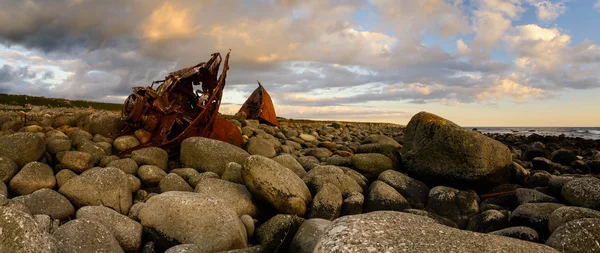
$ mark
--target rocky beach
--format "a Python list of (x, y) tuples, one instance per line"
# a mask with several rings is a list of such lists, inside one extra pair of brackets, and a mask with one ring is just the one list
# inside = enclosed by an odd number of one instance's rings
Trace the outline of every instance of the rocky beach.
[(155, 147), (139, 149), (121, 158), (115, 154), (148, 142), (149, 135), (141, 131), (112, 139), (125, 127), (118, 113), (88, 109), (35, 107), (24, 113), (10, 109), (0, 113), (0, 252), (160, 252), (177, 253), (226, 252), (600, 252), (600, 140), (541, 135), (485, 134), (465, 128), (429, 112), (419, 112), (405, 126), (381, 123), (321, 122), (282, 119), (277, 127), (238, 117), (227, 119), (238, 127), (246, 144), (239, 147), (221, 141), (199, 137), (186, 138), (175, 153)]

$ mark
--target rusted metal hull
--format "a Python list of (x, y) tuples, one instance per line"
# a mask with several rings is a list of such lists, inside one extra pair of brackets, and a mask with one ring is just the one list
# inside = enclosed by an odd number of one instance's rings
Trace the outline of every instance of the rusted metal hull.
[(279, 126), (274, 107), (270, 96), (263, 86), (258, 82), (259, 87), (257, 88), (245, 102), (240, 109), (239, 112), (243, 112), (247, 115), (247, 119), (258, 119), (262, 123), (274, 126)]
[[(152, 82), (161, 84), (155, 91), (152, 86), (146, 87), (134, 87), (133, 91), (124, 104), (121, 118), (129, 125), (122, 134), (127, 134), (139, 129), (143, 129), (151, 133), (150, 140), (146, 143), (120, 153), (120, 158), (134, 150), (150, 146), (156, 146), (169, 150), (176, 150), (183, 140), (189, 137), (198, 136), (216, 139), (240, 146), (244, 143), (240, 132), (235, 125), (220, 116), (218, 112), (221, 102), (228, 67), (229, 52), (226, 56), (222, 73), (217, 77), (221, 61), (220, 53), (213, 53), (209, 61), (202, 63), (170, 73), (164, 80)], [(193, 92), (196, 85), (201, 85), (201, 95)]]

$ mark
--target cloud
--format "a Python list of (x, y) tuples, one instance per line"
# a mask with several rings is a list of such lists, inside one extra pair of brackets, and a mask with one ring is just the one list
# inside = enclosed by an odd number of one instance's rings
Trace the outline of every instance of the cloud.
[(477, 33), (472, 43), (473, 46), (479, 48), (492, 48), (508, 28), (510, 28), (512, 24), (511, 19), (517, 19), (524, 11), (520, 0), (484, 0), (478, 2), (479, 4), (478, 8), (473, 13), (472, 21), (474, 29)]
[(549, 0), (527, 0), (527, 2), (536, 8), (536, 12), (537, 16), (540, 21), (553, 21), (566, 12), (567, 8), (564, 2), (562, 1), (553, 2)]
[(598, 2), (594, 4), (594, 8), (598, 9), (599, 11), (600, 9), (600, 0)]

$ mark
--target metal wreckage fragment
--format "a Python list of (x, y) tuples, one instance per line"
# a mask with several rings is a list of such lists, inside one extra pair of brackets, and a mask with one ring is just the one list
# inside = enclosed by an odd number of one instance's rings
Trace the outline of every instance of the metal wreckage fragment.
[[(230, 52), (226, 55), (221, 75), (217, 77), (222, 59), (220, 53), (214, 53), (208, 61), (170, 73), (164, 80), (154, 81), (151, 86), (143, 87), (133, 87), (133, 93), (125, 101), (122, 112), (122, 118), (127, 124), (121, 135), (130, 134), (135, 131), (143, 131), (149, 135), (149, 139), (136, 147), (121, 152), (118, 156), (122, 157), (134, 151), (145, 147), (156, 146), (169, 151), (175, 151), (183, 140), (189, 137), (198, 136), (220, 140), (238, 146), (242, 146), (244, 141), (236, 125), (219, 115), (218, 111), (222, 101), (223, 91), (226, 81)], [(271, 125), (278, 125), (273, 105), (270, 96), (259, 82), (259, 86), (249, 98), (240, 110), (247, 114), (249, 119), (257, 119)], [(196, 85), (201, 85), (201, 90), (193, 91)], [(152, 87), (157, 83), (161, 83), (156, 90)]]

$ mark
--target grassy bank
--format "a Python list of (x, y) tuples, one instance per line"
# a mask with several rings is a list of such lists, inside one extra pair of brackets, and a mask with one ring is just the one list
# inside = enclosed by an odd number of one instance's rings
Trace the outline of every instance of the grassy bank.
[(95, 109), (115, 111), (120, 111), (122, 108), (122, 104), (107, 103), (101, 102), (88, 101), (80, 100), (70, 100), (59, 98), (51, 98), (32, 96), (24, 95), (4, 94), (0, 93), (0, 104), (3, 104), (15, 106), (24, 106), (28, 105), (35, 106), (46, 106), (50, 108), (58, 108), (56, 107), (71, 108), (77, 107), (84, 108), (89, 108), (90, 106)]

